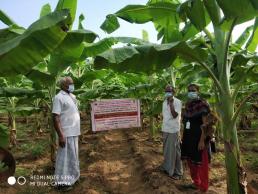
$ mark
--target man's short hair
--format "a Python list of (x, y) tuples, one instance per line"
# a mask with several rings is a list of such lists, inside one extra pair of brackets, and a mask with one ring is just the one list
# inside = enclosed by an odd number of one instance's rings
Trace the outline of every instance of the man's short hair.
[(174, 86), (173, 88), (171, 85), (167, 85), (165, 88), (165, 92), (175, 92)]
[(192, 84), (189, 84), (187, 88), (189, 89), (191, 87), (195, 87), (197, 90), (198, 92), (200, 88), (197, 84), (193, 83), (190, 83)]
[(71, 80), (73, 79), (69, 76), (64, 77), (60, 78), (59, 83), (60, 88), (63, 88), (65, 85), (68, 79), (72, 79)]

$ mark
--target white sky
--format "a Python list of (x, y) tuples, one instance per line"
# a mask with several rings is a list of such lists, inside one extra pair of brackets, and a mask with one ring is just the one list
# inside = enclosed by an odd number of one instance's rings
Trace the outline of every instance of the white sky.
[[(129, 4), (146, 4), (147, 0), (96, 0), (92, 1), (88, 0), (78, 0), (77, 16), (74, 25), (74, 29), (76, 29), (78, 25), (78, 18), (81, 13), (83, 13), (85, 17), (84, 23), (84, 27), (89, 30), (93, 31), (99, 35), (101, 39), (108, 36), (126, 36), (133, 37), (142, 38), (142, 31), (143, 29), (147, 31), (149, 35), (149, 40), (152, 42), (157, 42), (157, 33), (152, 23), (150, 22), (146, 24), (131, 24), (122, 20), (119, 20), (120, 24), (120, 28), (116, 31), (109, 35), (104, 32), (100, 29), (100, 26), (105, 19), (106, 15), (114, 13), (125, 6)], [(20, 26), (27, 27), (39, 18), (39, 14), (42, 6), (48, 2), (51, 6), (52, 10), (54, 9), (58, 1), (59, 0), (0, 0), (0, 8), (6, 13)], [(243, 32), (245, 28), (254, 22), (250, 22), (237, 26), (236, 27), (233, 33), (233, 41)], [(6, 26), (0, 22), (0, 28), (5, 28)]]

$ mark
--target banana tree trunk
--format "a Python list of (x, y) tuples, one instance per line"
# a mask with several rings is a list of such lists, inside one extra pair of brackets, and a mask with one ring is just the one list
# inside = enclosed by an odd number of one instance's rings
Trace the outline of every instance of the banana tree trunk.
[(151, 136), (152, 138), (155, 134), (154, 120), (154, 118), (151, 114), (149, 117), (150, 117), (149, 121), (150, 119), (149, 123), (150, 121), (150, 130)]
[(175, 75), (174, 68), (172, 65), (170, 68), (171, 84), (174, 88), (175, 86), (176, 79)]
[(36, 125), (36, 129), (39, 134), (41, 134), (43, 132), (42, 129), (41, 125), (40, 116), (37, 112), (35, 115)]
[[(154, 105), (154, 101), (153, 99), (151, 90), (150, 89), (149, 94), (151, 98), (149, 109), (150, 110), (149, 113), (150, 113), (149, 117), (149, 121), (150, 123), (149, 122), (150, 132), (151, 138), (154, 137), (155, 133), (154, 121), (154, 117), (152, 113)], [(149, 82), (150, 84), (153, 83), (154, 80), (152, 75), (150, 75), (149, 78)]]
[(150, 126), (149, 124), (150, 128), (150, 131), (151, 137), (154, 137), (156, 133), (155, 124), (155, 120), (153, 115), (152, 112), (154, 108), (154, 100), (151, 100), (150, 111), (151, 109), (149, 118)]
[[(55, 162), (56, 150), (57, 149), (56, 144), (56, 134), (54, 130), (54, 126), (52, 121), (51, 123), (50, 132), (50, 137), (51, 141), (50, 143), (51, 155), (50, 157), (52, 158), (50, 158), (53, 163)], [(50, 117), (52, 116), (51, 114)]]
[(50, 149), (51, 153), (50, 158), (53, 164), (55, 162), (56, 150), (57, 149), (56, 142), (56, 132), (55, 132), (53, 120), (50, 118), (52, 118), (52, 112), (51, 114), (53, 103), (53, 99), (56, 94), (56, 83), (55, 81), (53, 85), (49, 87), (49, 93), (51, 104), (51, 109), (49, 115), (50, 121), (51, 119), (50, 133)]
[[(236, 124), (236, 120), (234, 118), (234, 106), (235, 100), (232, 96), (232, 90), (230, 83), (230, 79), (231, 65), (228, 59), (228, 53), (232, 32), (235, 25), (236, 18), (232, 23), (229, 31), (223, 31), (220, 26), (213, 25), (214, 29), (214, 34), (213, 45), (215, 49), (216, 61), (216, 67), (218, 72), (217, 76), (219, 83), (221, 87), (216, 93), (218, 93), (219, 103), (218, 111), (222, 120), (222, 126), (223, 136), (224, 142), (225, 160), (227, 175), (227, 192), (230, 194), (240, 194), (247, 193), (246, 190), (247, 183), (246, 180), (246, 174), (244, 171), (241, 163), (239, 146), (237, 134)], [(221, 16), (218, 11), (218, 17), (221, 18)]]
[(9, 143), (9, 147), (12, 147), (17, 145), (16, 133), (17, 135), (16, 126), (15, 115), (13, 113), (9, 112), (8, 114), (9, 126), (10, 136)]
[(13, 111), (14, 111), (16, 107), (15, 98), (13, 97), (9, 98), (8, 98), (10, 105), (12, 109), (12, 111), (9, 111), (8, 114), (9, 123), (10, 137), (9, 147), (12, 147), (17, 145), (17, 141), (16, 136), (17, 132), (16, 129), (16, 125), (15, 116)]
[[(221, 115), (221, 111), (220, 107), (221, 107), (220, 101), (219, 94), (218, 90), (214, 84), (213, 89), (215, 92), (215, 101), (216, 99), (214, 107), (214, 109), (217, 111), (215, 112)], [(219, 120), (217, 125), (216, 126), (216, 130), (215, 135), (216, 139), (221, 140), (223, 135), (222, 126), (223, 126), (222, 121), (223, 120)]]
[(28, 128), (30, 123), (29, 122), (29, 116), (25, 116), (26, 127), (27, 126)]
[(233, 115), (234, 111), (234, 104), (232, 99), (231, 98), (230, 94), (226, 95), (224, 95), (221, 99), (223, 103), (221, 110), (222, 125), (224, 142), (225, 160), (227, 175), (227, 192), (230, 194), (239, 194), (246, 193), (246, 174), (243, 168), (241, 163), (239, 146), (237, 134), (236, 122), (232, 120)]

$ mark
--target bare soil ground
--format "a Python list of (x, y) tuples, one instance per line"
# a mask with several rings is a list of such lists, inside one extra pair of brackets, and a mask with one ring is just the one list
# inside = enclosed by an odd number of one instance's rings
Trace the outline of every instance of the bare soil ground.
[[(198, 193), (198, 191), (183, 189), (183, 185), (191, 183), (188, 170), (185, 166), (184, 171), (184, 175), (182, 180), (174, 180), (170, 178), (165, 174), (156, 169), (163, 161), (162, 150), (162, 142), (159, 136), (155, 139), (151, 139), (147, 130), (133, 129), (126, 129), (122, 130), (117, 130), (101, 132), (94, 134), (86, 130), (81, 138), (80, 145), (80, 158), (81, 178), (80, 183), (76, 184), (73, 190), (66, 193), (77, 194), (165, 194)], [(0, 183), (0, 194), (15, 194), (46, 193), (55, 194), (60, 192), (48, 185), (39, 185), (34, 186), (30, 185), (30, 175), (51, 175), (53, 171), (52, 165), (49, 161), (49, 147), (45, 147), (46, 151), (41, 157), (28, 159), (30, 153), (23, 153), (24, 158), (20, 152), (13, 152), (17, 159), (17, 168), (18, 172), (15, 176), (25, 176), (27, 182), (22, 186), (16, 184), (12, 187), (6, 183)], [(225, 169), (223, 161), (223, 155), (220, 151), (213, 156), (213, 160), (210, 166), (210, 187), (207, 194), (221, 194), (226, 193), (226, 178)], [(258, 171), (254, 169), (248, 169), (249, 175), (248, 179), (254, 189), (253, 191), (258, 193)], [(36, 144), (38, 143), (31, 136), (31, 140)], [(46, 132), (45, 137), (49, 139)]]

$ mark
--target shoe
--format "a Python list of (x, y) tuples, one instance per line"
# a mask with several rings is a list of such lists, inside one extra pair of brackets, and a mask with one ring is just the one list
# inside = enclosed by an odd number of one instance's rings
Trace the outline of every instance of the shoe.
[(69, 191), (73, 189), (73, 186), (65, 185), (59, 185), (58, 187), (57, 185), (57, 190), (64, 192), (65, 192)]
[(158, 167), (157, 170), (166, 174), (167, 174), (167, 172), (162, 165)]
[(60, 191), (66, 192), (72, 190), (74, 188), (71, 186), (67, 186), (65, 187)]
[(198, 190), (197, 186), (193, 184), (189, 184), (187, 185), (183, 185), (183, 188), (188, 189)]
[(182, 177), (179, 175), (174, 175), (172, 176), (168, 176), (171, 178), (175, 180), (180, 180)]
[(75, 185), (80, 184), (87, 179), (85, 178), (87, 177), (81, 177), (73, 184)]

